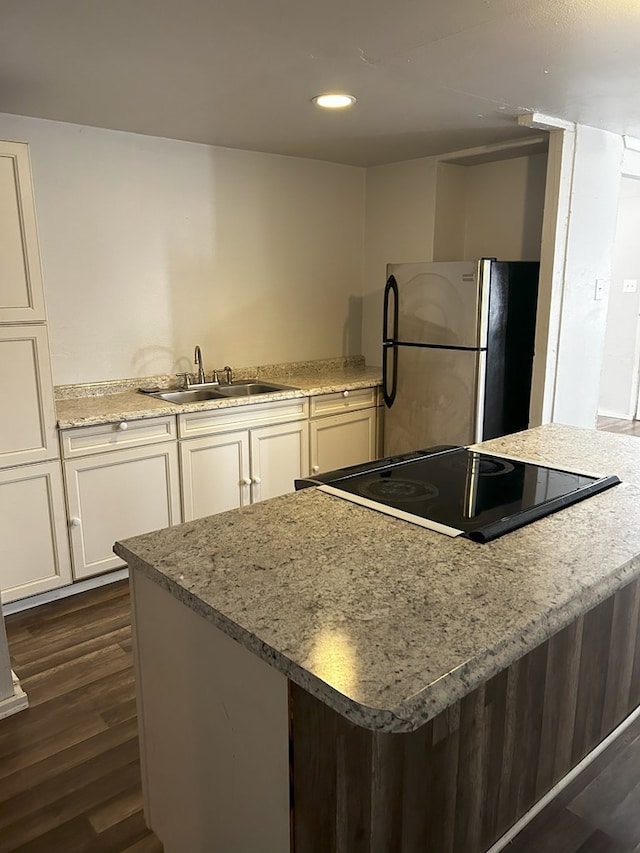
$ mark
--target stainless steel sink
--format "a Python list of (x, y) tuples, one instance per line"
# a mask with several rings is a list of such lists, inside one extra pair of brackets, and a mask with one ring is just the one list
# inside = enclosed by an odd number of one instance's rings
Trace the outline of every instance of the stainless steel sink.
[(223, 384), (218, 387), (219, 394), (229, 397), (245, 397), (271, 393), (286, 390), (298, 390), (290, 386), (266, 382), (254, 379), (252, 380), (245, 380), (235, 381), (228, 385)]
[(181, 390), (174, 390), (160, 391), (148, 394), (148, 396), (164, 400), (168, 402), (184, 404), (219, 399), (224, 399), (225, 395), (220, 394), (216, 389), (195, 389)]
[(238, 397), (251, 397), (286, 390), (298, 390), (290, 386), (251, 379), (235, 381), (229, 385), (209, 383), (196, 386), (192, 386), (188, 389), (171, 389), (146, 392), (149, 396), (169, 402), (183, 404)]

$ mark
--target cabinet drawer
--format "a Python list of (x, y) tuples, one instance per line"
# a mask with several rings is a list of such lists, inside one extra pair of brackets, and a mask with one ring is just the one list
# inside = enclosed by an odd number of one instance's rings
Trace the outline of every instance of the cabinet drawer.
[(308, 415), (308, 397), (297, 397), (284, 400), (215, 409), (178, 415), (178, 432), (180, 438), (189, 438), (207, 434), (227, 432), (231, 430), (250, 428), (307, 419)]
[(176, 420), (174, 416), (161, 417), (84, 427), (62, 430), (61, 435), (62, 454), (64, 458), (73, 458), (114, 449), (155, 444), (176, 438)]
[(350, 390), (311, 397), (310, 417), (314, 417), (337, 414), (348, 411), (370, 407), (376, 405), (376, 387)]

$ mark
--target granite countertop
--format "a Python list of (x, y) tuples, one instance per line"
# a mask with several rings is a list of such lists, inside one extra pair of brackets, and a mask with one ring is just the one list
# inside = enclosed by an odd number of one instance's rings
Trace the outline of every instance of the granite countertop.
[(368, 729), (395, 732), (414, 730), (640, 574), (640, 440), (554, 424), (485, 443), (486, 450), (604, 474), (618, 473), (624, 483), (484, 545), (442, 535), (311, 489), (117, 543), (115, 550), (133, 570), (143, 572), (188, 606), (353, 722)]
[[(139, 393), (135, 387), (151, 384), (142, 380), (127, 380), (122, 383), (111, 383), (110, 393), (87, 393), (82, 396), (67, 396), (56, 400), (57, 425), (61, 429), (178, 414), (213, 409), (239, 407), (251, 404), (371, 387), (381, 384), (381, 370), (360, 365), (337, 367), (328, 363), (325, 368), (309, 370), (299, 368), (288, 371), (281, 369), (257, 368), (248, 375), (292, 386), (293, 390), (280, 391), (249, 398), (234, 398), (187, 404), (174, 404)], [(66, 393), (72, 394), (73, 386), (65, 386)], [(97, 385), (98, 392), (102, 386)]]

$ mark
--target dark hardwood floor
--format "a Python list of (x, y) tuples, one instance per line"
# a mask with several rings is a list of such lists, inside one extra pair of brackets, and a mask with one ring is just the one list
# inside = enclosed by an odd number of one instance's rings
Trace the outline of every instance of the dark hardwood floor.
[(116, 853), (162, 853), (162, 845), (145, 826), (142, 811), (128, 587), (125, 581), (5, 617), (12, 664), (29, 699), (29, 709), (0, 721), (0, 853), (19, 851), (26, 853)]

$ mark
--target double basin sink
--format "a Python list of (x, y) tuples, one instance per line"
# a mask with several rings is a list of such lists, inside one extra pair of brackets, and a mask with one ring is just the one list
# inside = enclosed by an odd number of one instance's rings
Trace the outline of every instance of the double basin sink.
[(280, 391), (298, 390), (291, 386), (261, 381), (256, 379), (234, 381), (229, 384), (210, 383), (193, 385), (186, 389), (174, 389), (160, 390), (151, 392), (145, 391), (148, 396), (164, 400), (171, 403), (186, 404), (207, 401), (234, 398), (246, 398), (269, 394)]

